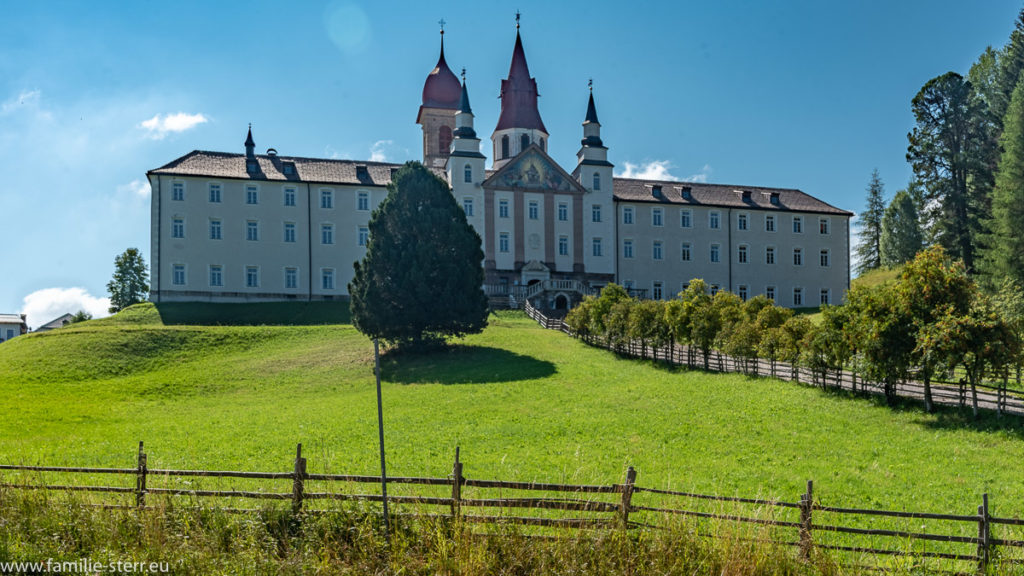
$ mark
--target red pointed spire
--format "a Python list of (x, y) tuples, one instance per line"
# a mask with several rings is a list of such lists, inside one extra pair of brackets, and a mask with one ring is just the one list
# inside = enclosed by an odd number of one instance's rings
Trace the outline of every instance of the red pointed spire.
[(517, 23), (517, 35), (508, 78), (501, 82), (501, 113), (495, 131), (512, 128), (534, 129), (548, 133), (540, 117), (537, 102), (538, 95), (536, 80), (530, 77), (529, 71)]

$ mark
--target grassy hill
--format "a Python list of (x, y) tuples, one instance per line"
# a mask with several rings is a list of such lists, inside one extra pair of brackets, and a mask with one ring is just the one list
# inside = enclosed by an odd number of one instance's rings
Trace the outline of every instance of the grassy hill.
[[(828, 503), (969, 513), (988, 491), (999, 514), (1024, 513), (1024, 488), (1014, 463), (1024, 460), (1023, 427), (1018, 419), (990, 417), (976, 424), (952, 410), (929, 417), (917, 409), (888, 409), (878, 402), (772, 380), (671, 370), (591, 348), (558, 332), (544, 330), (517, 312), (492, 317), (489, 329), (436, 356), (386, 358), (383, 368), (386, 436), (390, 473), (401, 475), (447, 475), (455, 445), (461, 446), (467, 477), (607, 483), (621, 481), (626, 465), (636, 466), (641, 484), (722, 494), (767, 495), (793, 500), (813, 478), (820, 498)], [(252, 308), (199, 305), (164, 308), (145, 303), (109, 318), (15, 339), (0, 349), (0, 462), (133, 467), (136, 442), (145, 440), (151, 466), (285, 471), (290, 468), (296, 442), (304, 443), (310, 472), (374, 473), (378, 467), (372, 344), (347, 324), (311, 325), (319, 318), (345, 320), (337, 305), (277, 304), (279, 318), (306, 317), (310, 326), (212, 325), (227, 322), (250, 324), (257, 318)], [(190, 314), (211, 326), (189, 325)]]

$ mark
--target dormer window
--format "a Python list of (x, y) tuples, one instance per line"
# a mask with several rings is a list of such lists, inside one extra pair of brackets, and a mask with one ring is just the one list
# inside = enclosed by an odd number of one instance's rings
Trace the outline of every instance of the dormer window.
[(748, 190), (741, 190), (740, 193), (741, 193), (741, 197), (743, 202), (747, 203), (751, 201), (751, 192)]
[(282, 166), (282, 170), (284, 175), (295, 175), (295, 167), (294, 163), (290, 162), (285, 162)]
[(662, 198), (662, 186), (660, 185), (653, 185), (652, 188), (652, 193), (655, 198)]
[(246, 161), (246, 167), (247, 173), (252, 174), (258, 172), (258, 161), (251, 159)]
[(692, 187), (683, 187), (681, 190), (681, 195), (683, 199), (688, 201), (692, 199)]
[(773, 205), (779, 205), (780, 203), (780, 194), (777, 192), (772, 192), (770, 196), (770, 203)]
[(363, 165), (356, 165), (356, 177), (361, 180), (369, 178), (368, 170), (367, 166)]

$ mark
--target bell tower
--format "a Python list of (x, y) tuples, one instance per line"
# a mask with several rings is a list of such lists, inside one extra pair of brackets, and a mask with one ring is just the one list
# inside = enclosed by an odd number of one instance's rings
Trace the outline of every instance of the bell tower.
[(426, 79), (422, 93), (422, 101), (416, 122), (421, 125), (423, 133), (423, 162), (425, 166), (442, 168), (446, 165), (455, 127), (455, 115), (459, 107), (462, 90), (461, 84), (446, 62), (444, 52), (444, 22), (441, 20), (441, 44), (439, 60)]

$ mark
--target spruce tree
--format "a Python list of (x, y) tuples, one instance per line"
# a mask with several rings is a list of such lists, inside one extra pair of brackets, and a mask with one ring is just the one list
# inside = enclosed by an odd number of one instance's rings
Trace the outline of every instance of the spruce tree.
[(147, 268), (140, 251), (136, 248), (130, 248), (115, 258), (115, 269), (112, 279), (107, 285), (107, 289), (110, 294), (110, 302), (109, 313), (115, 313), (134, 304), (144, 302), (149, 291), (149, 282)]
[(912, 197), (907, 191), (901, 190), (895, 195), (885, 212), (882, 220), (881, 247), (881, 262), (883, 266), (890, 267), (901, 265), (913, 259), (923, 246), (923, 240), (917, 210)]
[(867, 192), (867, 205), (859, 220), (860, 232), (860, 240), (856, 250), (858, 260), (857, 273), (862, 274), (867, 271), (879, 268), (881, 264), (880, 256), (881, 224), (885, 208), (884, 197), (884, 187), (877, 169), (872, 173)]
[(1024, 81), (1017, 83), (1004, 119), (1004, 128), (1000, 141), (1002, 151), (995, 185), (992, 195), (992, 218), (989, 222), (990, 233), (984, 255), (983, 270), (991, 285), (997, 285), (1003, 277), (1009, 277), (1019, 284), (1024, 282)]
[(420, 349), (443, 345), (445, 336), (459, 336), (482, 331), (486, 324), (488, 303), (482, 287), (484, 276), (482, 265), (484, 256), (480, 238), (451, 194), (448, 185), (418, 162), (410, 162), (397, 171), (388, 187), (388, 196), (374, 212), (369, 225), (369, 239), (365, 258), (355, 264), (355, 277), (349, 285), (353, 323), (360, 332), (372, 338), (381, 338), (400, 348)]

